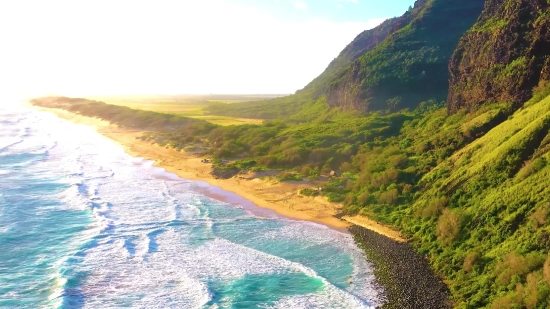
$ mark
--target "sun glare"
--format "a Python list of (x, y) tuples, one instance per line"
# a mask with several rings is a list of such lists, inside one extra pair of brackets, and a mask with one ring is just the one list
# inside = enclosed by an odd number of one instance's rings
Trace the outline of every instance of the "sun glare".
[(291, 93), (303, 87), (323, 70), (334, 57), (361, 31), (376, 26), (382, 19), (358, 23), (337, 23), (325, 20), (283, 21), (274, 18), (265, 12), (245, 7), (240, 7), (225, 1), (164, 1), (155, 3), (142, 1), (94, 1), (84, 2), (54, 0), (50, 1), (5, 1), (0, 3), (0, 36), (7, 47), (0, 50), (0, 82), (9, 89), (17, 92), (39, 94), (61, 94), (71, 96), (85, 96), (102, 94), (269, 93)]

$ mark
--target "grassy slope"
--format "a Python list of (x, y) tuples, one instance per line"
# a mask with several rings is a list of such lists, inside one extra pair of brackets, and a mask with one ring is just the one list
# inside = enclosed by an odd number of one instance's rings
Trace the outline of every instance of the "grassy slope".
[(550, 227), (547, 223), (547, 215), (550, 210), (550, 187), (548, 181), (550, 174), (550, 166), (546, 164), (550, 158), (549, 150), (550, 138), (550, 97), (521, 110), (480, 138), (469, 144), (438, 165), (421, 179), (418, 186), (423, 188), (423, 192), (413, 205), (402, 212), (400, 226), (410, 234), (421, 253), (428, 254), (435, 269), (447, 278), (459, 308), (478, 308), (492, 304), (492, 308), (511, 308), (512, 304), (518, 308), (546, 308), (550, 299), (550, 270), (543, 266), (550, 248)]

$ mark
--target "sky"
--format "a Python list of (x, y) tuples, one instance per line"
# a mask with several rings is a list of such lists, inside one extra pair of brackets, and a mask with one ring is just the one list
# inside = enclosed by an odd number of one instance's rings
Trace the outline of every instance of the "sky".
[(95, 95), (153, 94), (279, 94), (294, 93), (322, 72), (347, 44), (362, 31), (374, 27), (387, 18), (402, 15), (415, 0), (158, 0), (152, 1), (130, 0), (33, 0), (0, 0), (0, 96), (10, 94), (33, 96), (50, 94), (76, 96)]

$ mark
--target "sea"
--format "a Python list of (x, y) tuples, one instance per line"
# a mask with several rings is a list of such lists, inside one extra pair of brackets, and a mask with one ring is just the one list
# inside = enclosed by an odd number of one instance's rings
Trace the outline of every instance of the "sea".
[(92, 128), (61, 119), (51, 113), (37, 110), (20, 104), (5, 104), (0, 109), (0, 308), (375, 308), (384, 302), (383, 290), (376, 283), (372, 267), (350, 234), (315, 223), (294, 220), (244, 206), (248, 202), (204, 183), (183, 179), (152, 166), (152, 162), (126, 154), (117, 144), (95, 132)]

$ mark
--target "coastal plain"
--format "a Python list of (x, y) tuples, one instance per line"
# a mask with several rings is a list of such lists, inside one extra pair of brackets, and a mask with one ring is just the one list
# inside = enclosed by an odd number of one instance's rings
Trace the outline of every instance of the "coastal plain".
[[(316, 222), (341, 231), (345, 231), (352, 225), (358, 225), (399, 242), (406, 242), (405, 238), (398, 232), (374, 220), (362, 215), (344, 216), (340, 219), (336, 217), (343, 210), (343, 205), (339, 203), (331, 203), (324, 197), (318, 196), (314, 197), (299, 195), (300, 190), (306, 188), (314, 188), (313, 184), (307, 181), (278, 181), (270, 172), (249, 172), (245, 174), (240, 174), (228, 179), (217, 179), (211, 174), (212, 164), (201, 162), (203, 156), (199, 153), (180, 151), (172, 148), (160, 146), (140, 139), (144, 132), (123, 128), (104, 120), (80, 115), (63, 110), (38, 107), (32, 107), (42, 111), (53, 113), (59, 117), (75, 123), (88, 126), (119, 145), (130, 155), (154, 161), (154, 165), (163, 168), (168, 172), (175, 174), (182, 178), (197, 181), (203, 181), (211, 185), (236, 194), (250, 201), (256, 206), (272, 210), (282, 216), (294, 219)], [(224, 200), (224, 196), (217, 196), (218, 199)]]

